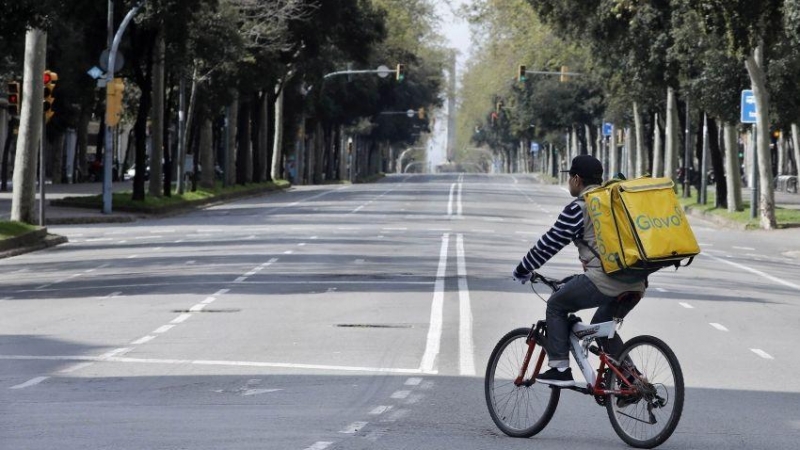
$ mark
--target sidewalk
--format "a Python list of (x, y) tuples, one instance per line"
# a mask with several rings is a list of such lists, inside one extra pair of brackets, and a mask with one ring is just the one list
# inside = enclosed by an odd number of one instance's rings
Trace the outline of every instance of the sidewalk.
[[(122, 212), (114, 212), (112, 207), (112, 214), (104, 214), (99, 210), (50, 206), (48, 201), (65, 197), (84, 196), (89, 196), (102, 194), (102, 183), (96, 182), (94, 183), (62, 184), (46, 184), (45, 189), (45, 199), (47, 203), (45, 210), (45, 220), (47, 225), (79, 223), (108, 223), (131, 222), (137, 219), (138, 215)], [(9, 191), (0, 193), (0, 220), (9, 220), (13, 194), (9, 182)], [(132, 191), (132, 180), (113, 183), (112, 188), (113, 192)], [(37, 186), (36, 203), (37, 209), (39, 196)]]

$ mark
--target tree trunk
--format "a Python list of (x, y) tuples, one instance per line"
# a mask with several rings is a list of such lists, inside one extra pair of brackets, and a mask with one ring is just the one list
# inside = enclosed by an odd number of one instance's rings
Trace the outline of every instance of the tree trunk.
[(773, 181), (769, 132), (770, 132), (769, 121), (770, 105), (769, 94), (766, 87), (767, 82), (763, 59), (763, 45), (759, 45), (747, 58), (745, 64), (750, 78), (758, 112), (757, 117), (757, 146), (760, 196), (759, 201), (759, 207), (761, 227), (765, 229), (774, 229), (777, 225), (775, 211)]
[(24, 73), (22, 90), (25, 95), (21, 106), (20, 123), (17, 141), (13, 181), (13, 193), (10, 220), (34, 224), (37, 219), (34, 205), (35, 197), (37, 158), (43, 125), (43, 99), (42, 76), (45, 69), (45, 61), (47, 33), (38, 29), (28, 29), (26, 34)]
[(633, 139), (634, 140), (633, 133), (630, 127), (625, 129), (625, 147), (627, 155), (626, 156), (626, 162), (624, 163), (626, 167), (626, 174), (627, 178), (631, 179), (636, 177), (637, 153), (634, 147)]
[(258, 169), (254, 175), (254, 181), (261, 182), (269, 180), (269, 161), (268, 157), (269, 131), (269, 119), (268, 115), (269, 109), (269, 102), (268, 93), (265, 89), (261, 96), (259, 104), (260, 109), (258, 127), (258, 141), (257, 164)]
[(607, 168), (609, 174), (608, 178), (616, 178), (619, 171), (618, 160), (619, 162), (619, 155), (617, 143), (617, 131), (616, 127), (612, 127), (612, 132), (611, 132), (609, 148), (608, 153), (609, 163), (608, 170)]
[[(282, 161), (283, 153), (282, 149), (283, 141), (283, 120), (284, 98), (284, 92), (282, 88), (280, 88), (274, 105), (274, 137), (272, 158), (271, 171), (271, 178), (275, 180), (282, 178)], [(284, 177), (288, 179), (288, 176)]]
[(677, 174), (677, 165), (679, 142), (679, 135), (678, 131), (679, 123), (676, 98), (674, 89), (669, 87), (667, 93), (667, 106), (666, 129), (664, 153), (664, 176), (675, 179)]
[(793, 151), (795, 168), (794, 174), (800, 179), (800, 128), (797, 123), (791, 123)]
[(664, 173), (664, 161), (662, 141), (658, 113), (655, 113), (655, 116), (653, 124), (653, 129), (654, 133), (653, 138), (654, 146), (653, 153), (652, 176), (655, 177), (662, 177)]
[[(741, 178), (740, 171), (741, 165), (738, 154), (738, 139), (736, 126), (729, 123), (723, 123), (723, 131), (725, 151), (725, 165), (727, 189), (727, 210), (730, 212), (742, 211)], [(721, 182), (717, 179), (717, 183)]]
[(239, 109), (237, 131), (237, 153), (236, 176), (236, 184), (243, 185), (247, 183), (248, 176), (247, 175), (248, 171), (252, 174), (252, 169), (247, 165), (251, 160), (249, 156), (251, 151), (250, 128), (250, 104), (246, 100), (239, 103)]
[[(727, 182), (724, 167), (725, 164), (722, 151), (720, 147), (720, 131), (717, 121), (709, 117), (708, 123), (709, 155), (715, 178), (716, 201), (715, 206), (719, 208), (727, 208)], [(700, 176), (706, 176), (704, 173)]]
[(635, 124), (635, 136), (636, 144), (635, 169), (636, 177), (643, 176), (649, 169), (648, 153), (645, 148), (644, 135), (644, 130), (640, 112), (638, 106), (638, 102), (634, 102), (633, 104)]
[(228, 109), (227, 125), (228, 129), (227, 134), (226, 153), (224, 173), (226, 186), (233, 186), (236, 182), (237, 153), (236, 149), (238, 125), (238, 114), (239, 108), (238, 93), (234, 93), (234, 98)]
[(165, 85), (165, 48), (164, 31), (163, 27), (158, 33), (156, 44), (156, 54), (154, 59), (153, 76), (152, 109), (152, 118), (151, 131), (152, 145), (150, 159), (150, 174), (148, 190), (148, 194), (154, 197), (161, 197), (163, 193), (162, 178), (163, 178), (164, 136), (164, 107)]
[(11, 151), (11, 146), (14, 141), (14, 130), (15, 126), (14, 121), (8, 121), (8, 130), (5, 135), (2, 159), (2, 166), (0, 169), (0, 191), (5, 192), (8, 190), (8, 164)]
[(201, 126), (197, 159), (199, 159), (201, 166), (201, 172), (200, 187), (206, 189), (213, 189), (215, 184), (214, 155), (212, 139), (213, 131), (212, 129), (213, 125), (210, 118), (206, 118), (203, 122)]

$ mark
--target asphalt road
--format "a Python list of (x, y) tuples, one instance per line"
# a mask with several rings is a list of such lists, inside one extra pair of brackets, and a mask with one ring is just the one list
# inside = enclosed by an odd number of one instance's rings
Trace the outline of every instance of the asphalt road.
[[(562, 187), (541, 185), (529, 176), (448, 175), (391, 176), (373, 185), (296, 187), (288, 192), (238, 201), (177, 217), (117, 225), (50, 227), (50, 231), (70, 237), (68, 245), (0, 261), (0, 449), (21, 449), (602, 449), (626, 447), (610, 427), (605, 411), (589, 397), (565, 391), (553, 421), (531, 440), (504, 436), (491, 421), (483, 398), (483, 372), (492, 347), (505, 332), (543, 317), (545, 305), (528, 288), (510, 281), (510, 271), (571, 198)], [(676, 432), (661, 449), (795, 449), (800, 435), (800, 364), (800, 229), (765, 232), (728, 231), (692, 218), (703, 252), (689, 268), (654, 274), (647, 298), (631, 313), (620, 331), (624, 338), (648, 333), (666, 340), (680, 359), (687, 387), (684, 414)], [(545, 275), (564, 276), (579, 270), (574, 247), (568, 247), (544, 268)]]

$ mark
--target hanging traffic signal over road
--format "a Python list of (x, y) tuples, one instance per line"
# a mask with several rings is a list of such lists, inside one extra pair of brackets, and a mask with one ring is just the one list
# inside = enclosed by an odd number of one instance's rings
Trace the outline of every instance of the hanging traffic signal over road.
[(55, 100), (54, 95), (54, 91), (56, 87), (56, 82), (58, 81), (58, 77), (57, 73), (47, 70), (43, 74), (44, 92), (43, 108), (46, 120), (49, 121), (53, 116), (55, 114), (53, 106)]
[(527, 79), (526, 71), (526, 67), (525, 65), (521, 65), (519, 66), (518, 75), (518, 81), (521, 82), (525, 82)]
[(18, 116), (20, 112), (21, 98), (21, 92), (20, 83), (16, 81), (12, 81), (7, 83), (8, 99), (8, 109), (9, 113), (13, 116)]
[(396, 77), (397, 81), (403, 81), (405, 77), (406, 73), (405, 72), (405, 65), (403, 64), (397, 64), (396, 71)]

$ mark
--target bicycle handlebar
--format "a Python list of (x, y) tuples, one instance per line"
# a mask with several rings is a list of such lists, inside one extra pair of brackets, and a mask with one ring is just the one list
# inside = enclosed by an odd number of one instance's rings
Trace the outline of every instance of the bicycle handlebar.
[(571, 275), (563, 279), (558, 279), (547, 277), (538, 273), (534, 272), (531, 276), (530, 281), (532, 284), (540, 282), (551, 288), (553, 291), (557, 291), (568, 281), (576, 275)]

